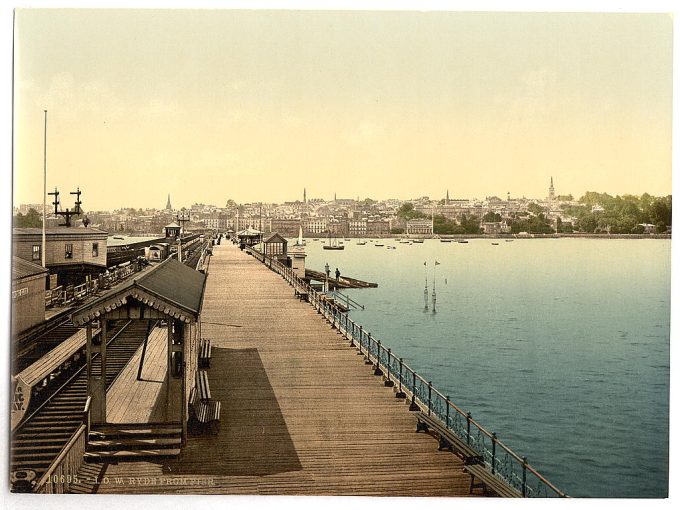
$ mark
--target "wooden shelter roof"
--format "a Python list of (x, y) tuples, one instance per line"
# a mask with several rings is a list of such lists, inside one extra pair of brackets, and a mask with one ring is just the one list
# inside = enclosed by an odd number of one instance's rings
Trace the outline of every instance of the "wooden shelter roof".
[(124, 305), (132, 298), (165, 314), (186, 322), (196, 322), (200, 313), (205, 285), (206, 275), (192, 269), (174, 259), (168, 259), (140, 276), (122, 284), (72, 313), (72, 320), (75, 325), (81, 326), (96, 319), (102, 315)]

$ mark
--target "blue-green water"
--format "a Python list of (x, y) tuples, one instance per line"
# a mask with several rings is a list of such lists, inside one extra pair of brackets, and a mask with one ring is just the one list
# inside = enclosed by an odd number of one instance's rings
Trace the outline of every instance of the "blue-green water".
[[(462, 408), (469, 410), (478, 421), (536, 467), (546, 477), (572, 496), (613, 497), (665, 497), (668, 489), (668, 443), (671, 241), (665, 240), (559, 239), (492, 240), (470, 240), (468, 245), (427, 240), (424, 244), (405, 245), (392, 240), (381, 241), (395, 250), (345, 241), (345, 251), (323, 251), (321, 241), (307, 240), (307, 267), (322, 271), (326, 262), (346, 275), (378, 283), (380, 287), (347, 292), (367, 308), (351, 312), (351, 316)], [(435, 261), (441, 262), (436, 267), (437, 312), (425, 311), (423, 294), (426, 271), (431, 296)]]

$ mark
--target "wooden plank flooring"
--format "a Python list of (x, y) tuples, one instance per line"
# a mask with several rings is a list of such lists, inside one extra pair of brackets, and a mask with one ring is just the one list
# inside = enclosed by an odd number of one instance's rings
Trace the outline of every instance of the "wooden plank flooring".
[(119, 375), (107, 392), (107, 423), (142, 423), (159, 422), (165, 420), (165, 405), (167, 353), (167, 328), (158, 327), (153, 329), (149, 337), (141, 380), (136, 380), (143, 346), (140, 346), (128, 364)]
[[(213, 358), (208, 374), (213, 397), (223, 402), (220, 433), (190, 438), (178, 459), (153, 462), (124, 462), (103, 466), (107, 482), (97, 486), (98, 493), (175, 493), (362, 495), (405, 496), (468, 496), (470, 477), (463, 472), (462, 462), (450, 452), (437, 452), (437, 441), (424, 433), (415, 434), (416, 422), (404, 400), (398, 400), (349, 344), (309, 304), (298, 301), (285, 281), (236, 247), (227, 243), (213, 247), (202, 314), (202, 334), (213, 341)], [(135, 382), (119, 380), (121, 386)]]

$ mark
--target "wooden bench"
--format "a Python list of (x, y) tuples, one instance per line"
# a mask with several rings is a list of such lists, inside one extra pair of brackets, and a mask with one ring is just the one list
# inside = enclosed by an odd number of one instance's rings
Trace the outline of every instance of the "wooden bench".
[(212, 350), (211, 339), (202, 338), (199, 345), (199, 349), (198, 364), (199, 368), (210, 368), (211, 350)]
[(470, 465), (483, 463), (483, 457), (473, 448), (451, 431), (446, 429), (443, 423), (441, 423), (432, 416), (429, 416), (421, 411), (416, 413), (418, 422), (416, 432), (424, 431), (430, 433), (435, 433), (439, 441), (439, 450), (448, 449), (461, 457), (465, 465)]
[[(491, 492), (501, 497), (522, 497), (520, 492), (486, 468), (482, 456), (477, 451), (456, 435), (435, 418), (421, 411), (416, 413), (418, 419), (416, 432), (424, 431), (429, 433), (434, 432), (439, 440), (439, 450), (448, 449), (461, 457), (465, 466), (463, 470), (471, 475), (470, 494), (477, 488), (482, 488), (484, 494)], [(479, 480), (476, 484), (475, 479)]]
[(295, 289), (295, 296), (301, 300), (302, 301), (308, 301), (308, 292), (304, 290), (299, 290)]
[(198, 395), (201, 401), (206, 401), (211, 400), (211, 394), (207, 374), (207, 372), (203, 370), (198, 371), (197, 383)]
[[(497, 476), (493, 474), (482, 464), (474, 464), (464, 466), (464, 471), (471, 475), (470, 490), (471, 495), (474, 488), (481, 488), (484, 494), (488, 494), (489, 491), (498, 496), (508, 498), (520, 498), (523, 496), (519, 491)], [(476, 477), (480, 482), (475, 483)]]
[(202, 400), (198, 386), (191, 389), (190, 398), (190, 412), (193, 411), (193, 416), (197, 422), (201, 425), (201, 429), (205, 426), (209, 427), (214, 434), (218, 431), (221, 409), (221, 402), (216, 400)]

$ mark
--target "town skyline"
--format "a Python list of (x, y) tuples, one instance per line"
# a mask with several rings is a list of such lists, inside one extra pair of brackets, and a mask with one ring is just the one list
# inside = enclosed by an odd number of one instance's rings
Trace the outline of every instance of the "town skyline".
[(543, 196), (551, 174), (564, 194), (600, 190), (619, 195), (646, 191), (657, 196), (671, 193), (672, 18), (665, 14), (298, 11), (69, 10), (17, 9), (15, 39), (14, 204), (33, 202), (40, 196), (43, 173), (44, 109), (47, 113), (47, 187), (84, 191), (84, 205), (113, 210), (123, 200), (132, 206), (163, 205), (168, 191), (179, 202), (196, 200), (215, 204), (232, 195), (243, 202), (291, 200), (304, 185), (313, 197), (406, 197), (411, 194), (434, 196), (446, 185), (455, 197)]
[[(441, 190), (432, 195), (423, 193), (400, 197), (362, 196), (361, 194), (353, 196), (341, 196), (333, 192), (330, 197), (313, 195), (304, 187), (298, 196), (273, 201), (255, 200), (240, 200), (234, 196), (227, 196), (221, 201), (214, 202), (206, 200), (192, 199), (184, 201), (175, 199), (170, 193), (166, 193), (162, 202), (166, 204), (169, 198), (174, 210), (190, 209), (192, 205), (200, 204), (214, 206), (218, 208), (226, 208), (228, 200), (233, 200), (237, 205), (250, 204), (282, 204), (299, 202), (303, 203), (305, 199), (305, 193), (308, 201), (315, 201), (332, 202), (336, 200), (353, 200), (361, 202), (367, 199), (377, 202), (393, 201), (406, 202), (427, 198), (432, 201), (438, 201), (447, 199), (454, 200), (483, 201), (493, 197), (506, 201), (508, 197), (512, 200), (516, 199), (542, 201), (549, 198), (550, 180), (541, 196), (531, 196), (525, 193), (514, 194), (511, 192), (486, 194), (481, 196), (462, 196), (454, 194), (451, 189), (445, 189), (440, 197)], [(136, 209), (161, 210), (168, 209), (161, 203), (135, 204), (121, 203), (112, 208), (88, 206), (87, 194), (85, 190), (76, 185), (73, 190), (80, 189), (84, 196), (83, 210), (108, 211), (127, 209)], [(580, 193), (562, 191), (555, 184), (554, 189), (555, 196), (572, 196), (574, 201), (590, 192), (600, 193), (614, 196), (635, 196), (639, 197), (646, 194), (656, 197), (672, 196), (671, 192), (659, 195), (645, 191), (630, 193), (613, 193), (608, 190), (600, 190), (588, 189)], [(60, 205), (61, 209), (71, 208), (73, 199), (69, 196), (71, 190), (57, 186), (60, 193)], [(41, 198), (36, 196), (34, 200), (13, 203), (14, 210), (21, 207), (41, 205)], [(46, 206), (49, 211), (53, 210), (53, 198), (48, 196)], [(54, 191), (54, 187), (48, 187), (48, 192)]]

